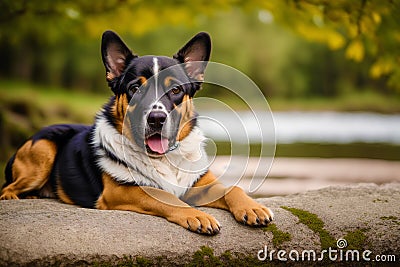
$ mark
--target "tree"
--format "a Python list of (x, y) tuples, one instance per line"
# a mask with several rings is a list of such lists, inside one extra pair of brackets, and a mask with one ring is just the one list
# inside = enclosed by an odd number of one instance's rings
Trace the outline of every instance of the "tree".
[(251, 0), (247, 1), (227, 0), (208, 1), (204, 0), (190, 1), (175, 0), (171, 1), (110, 0), (102, 1), (68, 0), (70, 1), (54, 0), (28, 1), (24, 0), (2, 0), (0, 4), (0, 39), (11, 44), (32, 41), (38, 43), (60, 42), (69, 36), (75, 35), (98, 38), (103, 30), (108, 28), (115, 29), (122, 33), (129, 33), (133, 35), (140, 35), (166, 25), (183, 25), (188, 26), (195, 25), (204, 18), (235, 8), (251, 11), (257, 10), (261, 12), (266, 23), (273, 21), (288, 28), (308, 40), (323, 43), (333, 50), (346, 48), (345, 56), (349, 59), (358, 62), (364, 62), (366, 58), (372, 58), (369, 68), (369, 75), (375, 78), (386, 78), (389, 86), (400, 91), (400, 15), (400, 0), (355, 0), (351, 1), (343, 0), (283, 0)]
[[(287, 26), (308, 40), (324, 43), (334, 50), (346, 47), (346, 57), (357, 62), (362, 62), (368, 54), (373, 60), (370, 66), (370, 75), (374, 78), (387, 77), (388, 85), (400, 91), (400, 15), (400, 1), (396, 0), (387, 1), (373, 0), (356, 0), (352, 1), (340, 0), (333, 1), (325, 0), (300, 0), (282, 1), (276, 0), (262, 6), (274, 15), (277, 22)], [(264, 2), (260, 1), (260, 6)]]

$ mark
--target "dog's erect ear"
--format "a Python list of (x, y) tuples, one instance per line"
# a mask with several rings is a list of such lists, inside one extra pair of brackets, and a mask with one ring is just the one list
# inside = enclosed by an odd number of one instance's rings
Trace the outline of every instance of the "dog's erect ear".
[(117, 34), (112, 31), (105, 31), (102, 36), (101, 50), (103, 63), (106, 69), (106, 77), (109, 82), (116, 77), (120, 76), (124, 70), (128, 62), (133, 59), (137, 55), (133, 55), (131, 51)]
[(204, 81), (204, 74), (207, 63), (210, 57), (211, 49), (211, 39), (208, 33), (201, 32), (196, 35), (176, 53), (173, 57), (181, 63), (185, 63), (185, 67), (186, 71), (190, 77), (198, 81)]

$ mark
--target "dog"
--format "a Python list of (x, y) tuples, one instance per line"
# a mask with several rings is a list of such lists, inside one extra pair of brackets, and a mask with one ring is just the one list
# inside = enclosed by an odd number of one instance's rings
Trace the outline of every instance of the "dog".
[(207, 235), (213, 235), (220, 232), (220, 223), (212, 216), (193, 207), (198, 206), (211, 207), (230, 211), (238, 222), (251, 226), (264, 226), (274, 219), (271, 210), (250, 198), (241, 188), (234, 186), (228, 188), (222, 185), (208, 168), (206, 155), (203, 145), (204, 137), (196, 122), (196, 113), (192, 101), (195, 94), (201, 87), (204, 80), (204, 73), (211, 54), (211, 38), (206, 32), (200, 32), (187, 42), (173, 57), (159, 56), (139, 56), (133, 53), (117, 34), (112, 31), (107, 31), (102, 34), (101, 53), (106, 72), (106, 79), (113, 95), (97, 114), (93, 125), (63, 124), (49, 126), (42, 129), (25, 142), (10, 159), (5, 169), (6, 182), (1, 191), (0, 199), (5, 200), (32, 197), (56, 198), (65, 203), (83, 207), (105, 210), (124, 210), (162, 217), (191, 231)]

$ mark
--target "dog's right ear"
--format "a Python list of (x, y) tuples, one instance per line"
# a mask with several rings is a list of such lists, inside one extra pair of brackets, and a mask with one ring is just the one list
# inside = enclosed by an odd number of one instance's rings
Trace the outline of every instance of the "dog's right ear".
[(125, 69), (128, 63), (135, 57), (136, 57), (117, 34), (112, 31), (105, 31), (102, 36), (101, 50), (103, 63), (106, 69), (106, 77), (108, 81), (110, 81), (119, 76), (120, 76)]
[(180, 63), (184, 63), (184, 66), (188, 75), (192, 78), (200, 82), (204, 81), (204, 75), (205, 69), (209, 60), (211, 51), (211, 39), (208, 33), (204, 32), (201, 32), (196, 35), (181, 48), (173, 57), (173, 58), (177, 59)]

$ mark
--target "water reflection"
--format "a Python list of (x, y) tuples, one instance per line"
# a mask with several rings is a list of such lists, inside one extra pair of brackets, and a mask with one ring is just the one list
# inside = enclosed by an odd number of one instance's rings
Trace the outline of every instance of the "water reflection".
[[(339, 144), (359, 142), (370, 143), (383, 143), (400, 144), (400, 114), (390, 115), (371, 113), (354, 113), (332, 112), (273, 112), (275, 124), (277, 144), (304, 143), (335, 143)], [(207, 116), (230, 126), (245, 127), (249, 141), (254, 143), (259, 141), (260, 130), (253, 120), (251, 112), (238, 112), (242, 125), (238, 125), (238, 118), (231, 118), (229, 113), (218, 111), (200, 111), (200, 115)], [(207, 136), (217, 141), (229, 141), (225, 132), (206, 121), (200, 119), (199, 124)], [(241, 140), (244, 144), (247, 138), (241, 135), (240, 131), (230, 131), (229, 134), (237, 140)], [(266, 112), (265, 117), (268, 117)]]

